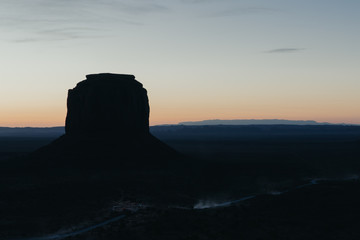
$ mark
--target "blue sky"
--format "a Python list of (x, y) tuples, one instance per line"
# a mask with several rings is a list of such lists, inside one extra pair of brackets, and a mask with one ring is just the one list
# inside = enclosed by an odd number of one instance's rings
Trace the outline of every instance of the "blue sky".
[(72, 88), (89, 73), (109, 72), (134, 74), (149, 92), (151, 108), (151, 124), (170, 123), (192, 120), (215, 119), (280, 118), (298, 120), (312, 120), (334, 122), (360, 123), (360, 67), (360, 32), (358, 28), (360, 21), (360, 1), (350, 0), (337, 1), (331, 0), (304, 1), (280, 0), (224, 1), (206, 0), (101, 0), (2, 0), (0, 4), (0, 62), (0, 126), (46, 126), (63, 125), (66, 112), (66, 99), (67, 89)]

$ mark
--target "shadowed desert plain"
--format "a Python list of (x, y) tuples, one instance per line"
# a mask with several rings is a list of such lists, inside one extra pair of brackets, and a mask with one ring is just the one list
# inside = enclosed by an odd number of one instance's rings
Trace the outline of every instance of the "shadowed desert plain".
[(149, 127), (149, 105), (146, 89), (131, 75), (109, 74), (92, 74), (69, 90), (67, 104), (68, 110), (65, 127), (31, 129), (0, 128), (0, 238), (6, 240), (19, 239), (110, 239), (289, 239), (360, 239), (360, 210), (360, 126), (350, 125), (281, 123), (240, 125), (202, 124), (169, 125)]

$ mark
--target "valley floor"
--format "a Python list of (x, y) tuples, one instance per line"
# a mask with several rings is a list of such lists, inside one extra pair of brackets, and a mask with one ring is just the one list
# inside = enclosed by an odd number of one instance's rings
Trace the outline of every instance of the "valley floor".
[[(312, 127), (306, 131), (297, 127), (288, 134), (289, 126), (283, 129), (263, 127), (248, 130), (247, 134), (236, 137), (223, 133), (216, 137), (221, 129), (214, 127), (213, 131), (199, 127), (199, 132), (195, 129), (162, 129), (154, 134), (183, 155), (180, 162), (166, 169), (153, 169), (148, 172), (137, 169), (136, 164), (131, 169), (114, 170), (111, 174), (122, 176), (116, 185), (102, 175), (90, 177), (92, 172), (87, 172), (70, 182), (54, 181), (54, 183), (43, 183), (40, 178), (32, 185), (33, 177), (25, 170), (16, 173), (17, 161), (24, 161), (24, 144), (19, 152), (13, 151), (0, 153), (1, 174), (0, 197), (0, 239), (31, 239), (68, 233), (87, 228), (124, 214), (126, 217), (74, 235), (61, 235), (66, 239), (102, 239), (106, 240), (121, 239), (278, 239), (360, 239), (360, 180), (360, 135), (358, 130), (335, 128), (328, 134), (323, 130), (317, 132)], [(217, 206), (213, 208), (193, 208), (198, 204)], [(316, 184), (308, 184), (314, 178), (323, 179)], [(233, 200), (233, 204), (220, 204)], [(244, 201), (235, 201), (245, 197)], [(118, 203), (127, 203), (125, 207)], [(135, 205), (136, 211), (131, 210)]]

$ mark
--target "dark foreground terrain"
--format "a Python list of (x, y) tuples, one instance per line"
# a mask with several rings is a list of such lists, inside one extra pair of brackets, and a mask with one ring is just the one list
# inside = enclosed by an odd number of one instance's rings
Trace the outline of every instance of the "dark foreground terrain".
[[(108, 175), (116, 175), (116, 184), (108, 177), (95, 173), (100, 170), (93, 166), (75, 178), (71, 172), (57, 173), (72, 176), (66, 180), (53, 179), (45, 184), (39, 175), (48, 176), (37, 168), (35, 177), (20, 163), (26, 160), (26, 153), (36, 148), (36, 141), (25, 141), (19, 136), (7, 147), (2, 146), (0, 155), (1, 167), (0, 214), (0, 239), (199, 239), (360, 239), (360, 180), (360, 126), (292, 126), (278, 125), (268, 126), (254, 125), (250, 126), (160, 126), (151, 128), (151, 133), (182, 154), (177, 163), (164, 167), (136, 163), (132, 165), (119, 165), (117, 169), (108, 169)], [(72, 235), (70, 234), (120, 216), (124, 218)], [(1, 138), (0, 143), (5, 144), (11, 143)], [(45, 137), (37, 145), (46, 144)]]

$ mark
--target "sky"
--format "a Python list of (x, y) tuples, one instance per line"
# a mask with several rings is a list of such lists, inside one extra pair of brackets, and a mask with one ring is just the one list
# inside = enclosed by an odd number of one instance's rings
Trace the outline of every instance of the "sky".
[(150, 103), (150, 125), (173, 123), (210, 119), (270, 119), (313, 120), (321, 122), (360, 124), (360, 1), (354, 0), (174, 0), (0, 0), (0, 126), (24, 127), (29, 126), (63, 126), (65, 122), (67, 90), (75, 87), (76, 83), (85, 79), (86, 74), (106, 72), (132, 74), (141, 82), (148, 91)]

